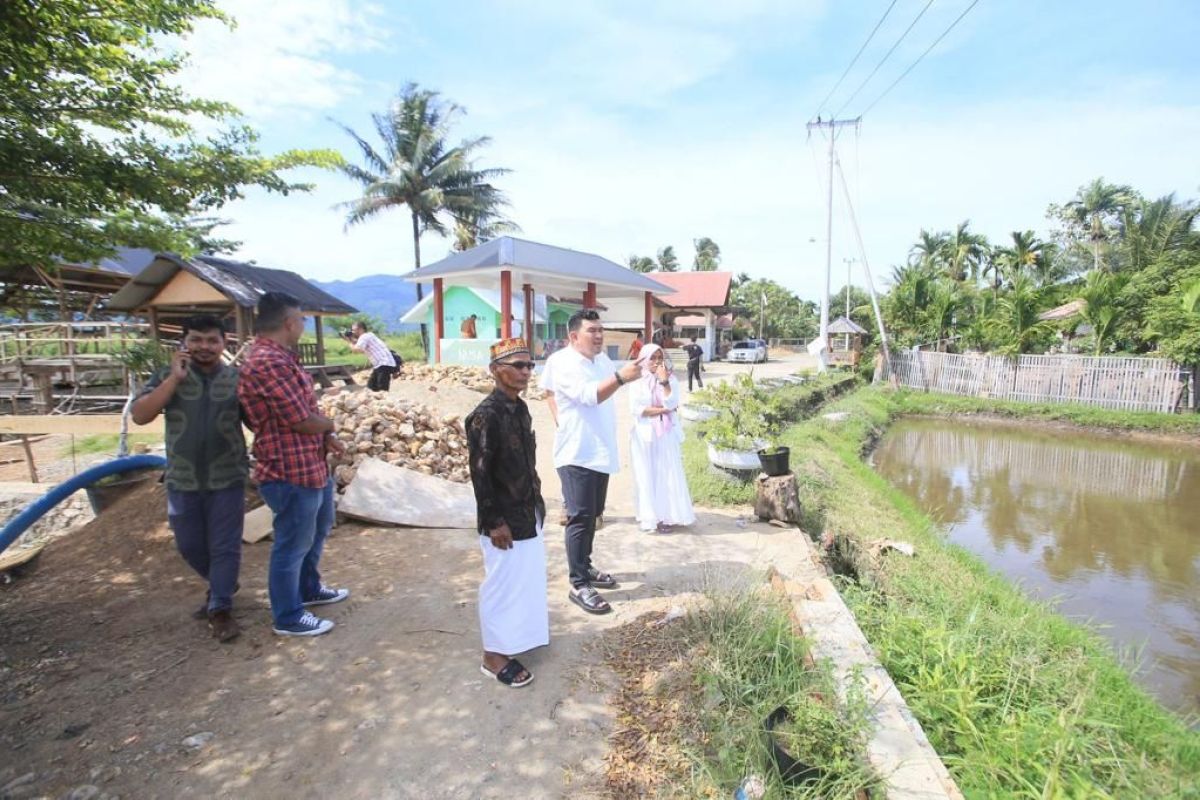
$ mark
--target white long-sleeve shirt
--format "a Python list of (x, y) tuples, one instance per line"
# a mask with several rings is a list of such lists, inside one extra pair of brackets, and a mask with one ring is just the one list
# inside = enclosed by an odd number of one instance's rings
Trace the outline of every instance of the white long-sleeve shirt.
[(617, 371), (612, 361), (602, 353), (589, 360), (571, 346), (554, 353), (548, 360), (539, 381), (542, 388), (553, 392), (558, 411), (558, 426), (555, 433), (554, 452), (554, 467), (573, 465), (608, 474), (619, 472), (619, 453), (617, 443), (615, 406), (613, 402), (598, 402), (599, 385)]

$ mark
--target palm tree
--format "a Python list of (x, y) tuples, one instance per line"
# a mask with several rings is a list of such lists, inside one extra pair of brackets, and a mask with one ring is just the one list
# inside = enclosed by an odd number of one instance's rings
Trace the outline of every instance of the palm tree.
[(946, 243), (948, 239), (948, 234), (944, 232), (933, 233), (922, 228), (919, 234), (918, 241), (910, 248), (908, 262), (910, 266), (919, 266), (931, 274), (940, 271), (945, 260), (946, 250)]
[(694, 271), (714, 271), (718, 268), (721, 259), (720, 248), (711, 238), (703, 237), (694, 241), (695, 255), (693, 265)]
[(1048, 284), (1051, 273), (1050, 267), (1051, 245), (1038, 239), (1032, 230), (1011, 232), (1012, 246), (999, 248), (987, 269), (993, 275), (993, 293), (998, 292), (1006, 278), (1011, 285), (1019, 275), (1031, 275), (1038, 279), (1038, 284), (1042, 286)]
[(1124, 207), (1133, 201), (1136, 196), (1135, 192), (1128, 186), (1104, 183), (1103, 178), (1098, 178), (1091, 183), (1079, 189), (1074, 198), (1066, 204), (1065, 209), (1069, 221), (1082, 230), (1086, 231), (1086, 236), (1092, 244), (1094, 269), (1098, 270), (1102, 268), (1100, 252), (1100, 246), (1108, 237), (1110, 228)]
[(1039, 338), (1050, 330), (1048, 323), (1037, 320), (1041, 309), (1042, 292), (1033, 283), (1027, 275), (1017, 275), (1009, 291), (997, 300), (995, 314), (988, 319), (989, 332), (1004, 345), (1001, 349), (1012, 354), (1026, 353)]
[(959, 224), (953, 233), (944, 239), (943, 256), (948, 275), (955, 281), (962, 282), (970, 275), (973, 284), (978, 281), (980, 269), (987, 257), (989, 249), (986, 237), (969, 231), (969, 219)]
[[(365, 165), (344, 164), (342, 171), (363, 186), (362, 196), (340, 205), (347, 210), (346, 227), (357, 225), (383, 211), (406, 206), (411, 218), (415, 271), (421, 268), (420, 235), (430, 230), (444, 236), (450, 231), (449, 222), (463, 225), (476, 240), (487, 225), (501, 222), (499, 210), (507, 204), (502, 192), (490, 182), (508, 172), (504, 169), (476, 167), (472, 157), (491, 140), (487, 137), (467, 138), (451, 148), (447, 141), (453, 122), (465, 112), (457, 105), (440, 100), (439, 93), (409, 83), (400, 92), (386, 113), (372, 115), (373, 125), (383, 145), (382, 152), (346, 125), (340, 126), (358, 145)], [(417, 282), (417, 300), (423, 298), (422, 286)], [(426, 329), (422, 323), (422, 340), (426, 340)]]
[(924, 311), (926, 335), (934, 342), (936, 349), (940, 352), (944, 350), (944, 346), (953, 329), (961, 302), (961, 297), (956, 284), (943, 282), (934, 284)]
[(520, 227), (515, 223), (491, 211), (481, 209), (473, 213), (469, 212), (455, 219), (453, 250), (465, 251), (503, 235), (520, 232)]
[(657, 258), (659, 269), (664, 272), (676, 272), (679, 268), (679, 261), (675, 254), (673, 246), (665, 246), (658, 251)]
[(642, 256), (631, 255), (627, 259), (627, 263), (630, 269), (636, 272), (645, 273), (654, 271), (656, 265), (654, 260), (648, 257)]
[(1181, 298), (1181, 303), (1184, 310), (1189, 313), (1200, 313), (1200, 278), (1183, 287), (1183, 292)]
[(1129, 280), (1126, 274), (1116, 275), (1094, 270), (1085, 277), (1085, 284), (1079, 296), (1086, 302), (1080, 313), (1085, 322), (1092, 327), (1095, 341), (1094, 355), (1101, 355), (1105, 346), (1111, 342), (1122, 319), (1123, 310), (1120, 304), (1120, 295)]
[(1134, 272), (1144, 269), (1152, 264), (1165, 254), (1185, 247), (1193, 229), (1200, 207), (1192, 203), (1177, 203), (1173, 193), (1152, 201), (1137, 198), (1121, 210), (1120, 235), (1120, 252), (1122, 265), (1126, 270)]

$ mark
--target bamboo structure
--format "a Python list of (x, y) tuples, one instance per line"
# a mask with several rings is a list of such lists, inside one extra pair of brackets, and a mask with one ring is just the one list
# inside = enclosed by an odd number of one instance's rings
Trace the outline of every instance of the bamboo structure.
[(996, 399), (1032, 402), (1074, 402), (1111, 409), (1173, 413), (1179, 409), (1188, 388), (1190, 371), (1169, 360), (1156, 358), (1062, 355), (1022, 355), (1014, 358), (980, 354), (954, 354), (920, 351), (892, 352), (892, 362), (882, 365), (875, 376), (877, 381), (895, 380), (899, 385), (929, 391)]

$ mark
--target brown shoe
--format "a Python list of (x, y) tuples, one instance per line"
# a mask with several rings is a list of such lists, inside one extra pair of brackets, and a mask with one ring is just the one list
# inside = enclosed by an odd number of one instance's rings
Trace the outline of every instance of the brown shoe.
[(229, 610), (218, 610), (209, 615), (209, 625), (213, 635), (219, 642), (226, 643), (236, 639), (241, 633), (240, 627)]

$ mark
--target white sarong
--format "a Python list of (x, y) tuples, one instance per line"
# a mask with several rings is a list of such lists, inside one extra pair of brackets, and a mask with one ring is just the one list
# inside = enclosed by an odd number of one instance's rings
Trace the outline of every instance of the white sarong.
[(483, 650), (510, 656), (549, 644), (549, 633), (545, 543), (539, 526), (538, 535), (531, 539), (514, 541), (511, 550), (499, 550), (486, 535), (479, 536), (486, 577), (479, 588), (479, 613)]

